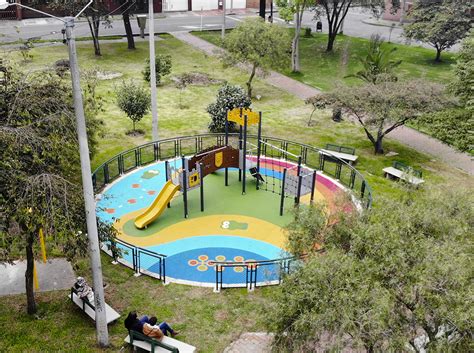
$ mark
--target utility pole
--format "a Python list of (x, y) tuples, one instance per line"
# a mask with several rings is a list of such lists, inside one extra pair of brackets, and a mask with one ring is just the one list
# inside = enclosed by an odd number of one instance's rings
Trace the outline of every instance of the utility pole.
[(159, 140), (158, 131), (158, 123), (157, 100), (156, 77), (156, 67), (155, 50), (154, 27), (154, 15), (153, 0), (148, 0), (149, 8), (149, 43), (150, 78), (151, 100), (152, 126), (152, 137), (153, 141)]
[(80, 77), (77, 59), (76, 46), (73, 32), (75, 17), (67, 17), (65, 20), (66, 32), (66, 36), (69, 52), (70, 69), (72, 82), (74, 106), (76, 120), (82, 176), (83, 189), (89, 245), (90, 258), (93, 278), (95, 306), (95, 318), (98, 344), (102, 347), (108, 346), (108, 330), (107, 325), (102, 273), (99, 242), (95, 209), (94, 191), (92, 182), (88, 143), (83, 103), (82, 94), (80, 83)]
[(226, 13), (226, 0), (222, 0), (222, 8), (223, 12), (222, 23), (222, 29), (221, 38), (223, 39), (225, 38), (226, 22), (226, 17), (225, 19)]

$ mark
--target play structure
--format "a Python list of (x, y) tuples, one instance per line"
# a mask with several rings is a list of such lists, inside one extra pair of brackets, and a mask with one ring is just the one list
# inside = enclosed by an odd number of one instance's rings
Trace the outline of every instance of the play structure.
[[(223, 146), (213, 146), (205, 149), (189, 158), (182, 156), (179, 168), (179, 159), (174, 159), (171, 164), (168, 160), (165, 165), (166, 183), (156, 198), (148, 208), (135, 219), (135, 226), (139, 229), (145, 228), (160, 217), (178, 191), (182, 192), (184, 209), (184, 217), (188, 218), (188, 210), (187, 193), (193, 189), (200, 187), (201, 211), (204, 212), (204, 177), (221, 169), (225, 170), (224, 185), (229, 186), (229, 168), (238, 169), (239, 181), (242, 185), (242, 194), (246, 194), (247, 172), (255, 179), (257, 191), (261, 184), (265, 184), (265, 191), (269, 190), (267, 182), (270, 178), (272, 185), (271, 191), (275, 193), (276, 180), (280, 180), (279, 190), (280, 198), (280, 215), (283, 215), (285, 198), (289, 195), (293, 196), (297, 205), (303, 195), (311, 194), (311, 201), (313, 200), (316, 180), (316, 172), (302, 166), (301, 157), (300, 157), (262, 140), (261, 136), (262, 116), (261, 112), (254, 112), (250, 109), (236, 108), (228, 112), (225, 125), (225, 137)], [(229, 130), (232, 124), (237, 124), (239, 128), (238, 143), (238, 149), (229, 144)], [(284, 153), (292, 156), (297, 160), (297, 164), (289, 166), (274, 158), (275, 149), (279, 154)], [(256, 145), (248, 141), (248, 127), (252, 125), (258, 125)], [(270, 152), (270, 157), (261, 158), (262, 148), (266, 153)], [(261, 168), (263, 162), (266, 168)]]

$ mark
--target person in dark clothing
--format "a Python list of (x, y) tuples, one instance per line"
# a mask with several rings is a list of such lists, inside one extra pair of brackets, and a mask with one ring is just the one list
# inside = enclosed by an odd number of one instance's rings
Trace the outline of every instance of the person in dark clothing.
[(146, 315), (139, 319), (138, 318), (136, 311), (131, 311), (128, 315), (124, 322), (125, 327), (129, 330), (137, 331), (138, 332), (143, 333), (143, 326), (144, 324), (149, 322), (149, 318)]

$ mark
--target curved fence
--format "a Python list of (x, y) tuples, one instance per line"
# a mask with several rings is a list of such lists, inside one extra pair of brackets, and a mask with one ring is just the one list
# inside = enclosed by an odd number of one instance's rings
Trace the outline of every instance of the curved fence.
[[(166, 139), (148, 143), (125, 151), (115, 156), (104, 163), (93, 172), (92, 176), (95, 194), (97, 193), (120, 176), (130, 171), (157, 161), (170, 159), (187, 155), (194, 155), (209, 147), (225, 145), (225, 133), (204, 134)], [(372, 201), (372, 191), (366, 180), (353, 166), (326, 150), (322, 153), (320, 149), (304, 144), (279, 138), (262, 136), (262, 156), (266, 156), (268, 146), (275, 146), (270, 157), (296, 163), (300, 160), (302, 164), (316, 171), (320, 171), (334, 178), (340, 183), (350, 190), (362, 207), (370, 209)], [(224, 287), (225, 267), (241, 268), (243, 278), (242, 285), (251, 290), (259, 286), (276, 284), (280, 283), (282, 274), (291, 272), (292, 265), (300, 259), (293, 257), (270, 260), (256, 261), (251, 263), (231, 262), (216, 262), (216, 275), (215, 290), (219, 291)], [(166, 255), (158, 254), (146, 249), (137, 247), (122, 241), (117, 241), (117, 245), (121, 249), (123, 254), (120, 260), (114, 256), (115, 260), (131, 268), (138, 274), (146, 274), (166, 282)], [(238, 144), (238, 133), (229, 134), (229, 144)], [(268, 280), (262, 275), (265, 270), (276, 274)], [(257, 135), (248, 135), (248, 141), (257, 144)], [(107, 246), (103, 244), (103, 250), (113, 256)]]

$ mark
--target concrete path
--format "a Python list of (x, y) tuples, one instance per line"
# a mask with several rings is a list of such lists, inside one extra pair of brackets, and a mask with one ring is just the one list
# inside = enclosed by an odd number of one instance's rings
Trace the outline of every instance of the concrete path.
[(267, 353), (271, 352), (271, 345), (273, 341), (273, 335), (269, 333), (261, 332), (255, 333), (244, 333), (235, 341), (230, 345), (224, 349), (224, 353)]
[[(45, 263), (36, 260), (36, 267), (38, 276), (39, 290), (41, 292), (56, 290), (69, 289), (74, 284), (76, 277), (71, 265), (66, 259), (59, 258), (49, 260)], [(15, 261), (14, 265), (6, 264), (0, 264), (0, 277), (2, 282), (0, 286), (0, 296), (19, 294), (25, 293), (25, 281), (26, 261)]]
[[(431, 155), (450, 166), (461, 170), (471, 175), (474, 175), (474, 158), (466, 153), (462, 153), (436, 139), (435, 139), (409, 127), (403, 126), (391, 132), (388, 136), (420, 152)], [(268, 83), (299, 98), (304, 99), (309, 98), (321, 92), (317, 89), (281, 74), (271, 71), (270, 75), (265, 79)], [(188, 32), (181, 31), (179, 32), (169, 32), (176, 38), (204, 52), (209, 55), (217, 55), (222, 52), (222, 49), (209, 42), (195, 36)], [(249, 68), (242, 65), (242, 69), (246, 70)]]

